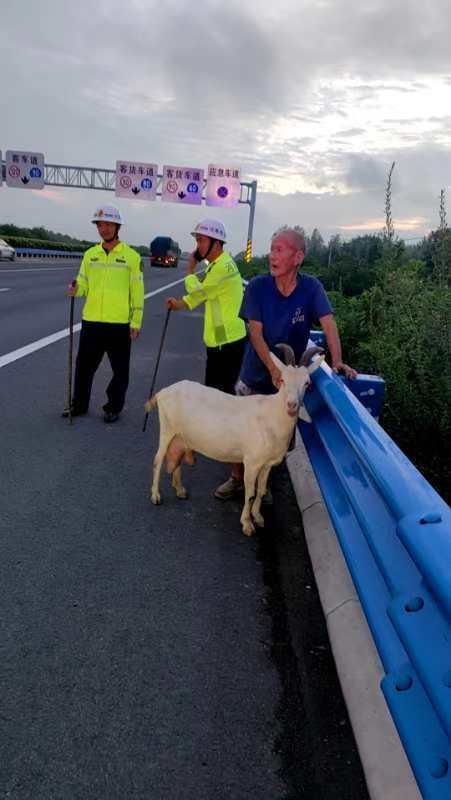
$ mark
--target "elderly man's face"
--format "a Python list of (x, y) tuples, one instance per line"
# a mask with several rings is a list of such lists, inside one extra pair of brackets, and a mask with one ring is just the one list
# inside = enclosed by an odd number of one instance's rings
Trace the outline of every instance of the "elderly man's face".
[(275, 277), (283, 277), (295, 274), (303, 259), (303, 252), (297, 249), (290, 241), (288, 237), (281, 234), (272, 239), (269, 257), (270, 271), (271, 275)]

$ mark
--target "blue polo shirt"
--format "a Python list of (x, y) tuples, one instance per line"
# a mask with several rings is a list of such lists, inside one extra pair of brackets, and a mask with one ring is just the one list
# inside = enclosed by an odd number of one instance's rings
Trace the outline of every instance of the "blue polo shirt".
[[(281, 294), (277, 288), (274, 278), (270, 275), (257, 276), (250, 281), (246, 289), (240, 312), (240, 317), (247, 322), (251, 320), (261, 322), (263, 326), (262, 334), (270, 350), (283, 360), (283, 355), (274, 347), (281, 342), (291, 346), (298, 362), (306, 348), (311, 327), (322, 317), (334, 313), (323, 286), (318, 279), (307, 274), (300, 274), (297, 278), (297, 286), (287, 298)], [(275, 391), (267, 369), (249, 341), (240, 371), (240, 379), (257, 393), (267, 394)]]

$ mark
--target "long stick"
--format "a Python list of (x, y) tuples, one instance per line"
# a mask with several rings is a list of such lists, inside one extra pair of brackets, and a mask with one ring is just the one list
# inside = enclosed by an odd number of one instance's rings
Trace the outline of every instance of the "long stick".
[[(70, 299), (70, 308), (69, 331), (69, 341), (68, 364), (68, 382), (67, 403), (69, 422), (72, 426), (72, 376), (73, 368), (72, 370), (73, 352), (73, 332), (74, 310), (74, 298), (73, 295)], [(72, 281), (72, 285), (73, 287), (77, 281)]]
[[(163, 329), (157, 359), (150, 389), (149, 398), (152, 397), (153, 392), (160, 360), (162, 350), (170, 315), (171, 309), (169, 308), (167, 312)], [(143, 425), (142, 431), (145, 432), (148, 418), (150, 412), (146, 412), (144, 420)]]

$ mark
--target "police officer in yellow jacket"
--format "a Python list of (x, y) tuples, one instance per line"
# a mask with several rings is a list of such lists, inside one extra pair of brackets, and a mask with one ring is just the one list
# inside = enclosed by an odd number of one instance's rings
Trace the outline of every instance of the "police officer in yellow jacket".
[[(117, 420), (123, 407), (129, 380), (129, 372), (131, 341), (138, 337), (143, 315), (144, 293), (140, 254), (117, 238), (123, 221), (120, 212), (115, 206), (108, 205), (97, 208), (91, 220), (96, 225), (102, 241), (85, 252), (76, 281), (68, 287), (67, 295), (86, 298), (82, 315), (82, 324), (75, 373), (74, 390), (72, 404), (72, 416), (87, 414), (94, 375), (106, 352), (113, 370), (113, 376), (106, 390), (107, 402), (103, 407), (105, 423), (112, 423)], [(67, 408), (62, 416), (69, 416)]]
[[(169, 297), (166, 301), (167, 307), (174, 310), (187, 309), (192, 310), (202, 303), (205, 302), (204, 329), (204, 340), (207, 350), (205, 384), (232, 394), (239, 374), (246, 343), (246, 330), (244, 322), (238, 317), (243, 297), (243, 288), (241, 275), (231, 255), (222, 249), (227, 237), (222, 222), (211, 219), (205, 219), (197, 224), (192, 233), (196, 240), (197, 248), (190, 256), (185, 281), (185, 295), (181, 298)], [(208, 265), (203, 278), (193, 273), (203, 259), (208, 260)]]

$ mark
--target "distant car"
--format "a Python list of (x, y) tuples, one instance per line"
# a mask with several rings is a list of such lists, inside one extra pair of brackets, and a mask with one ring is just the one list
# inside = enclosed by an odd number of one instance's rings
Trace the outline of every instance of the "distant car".
[(0, 259), (7, 259), (13, 261), (15, 260), (16, 254), (15, 249), (2, 239), (0, 239)]
[(152, 266), (173, 267), (177, 267), (181, 251), (178, 243), (171, 238), (166, 236), (158, 236), (150, 243), (150, 263)]

